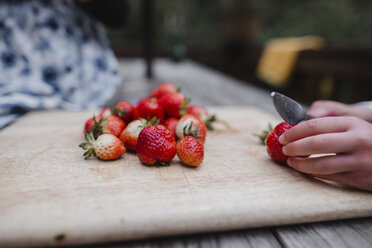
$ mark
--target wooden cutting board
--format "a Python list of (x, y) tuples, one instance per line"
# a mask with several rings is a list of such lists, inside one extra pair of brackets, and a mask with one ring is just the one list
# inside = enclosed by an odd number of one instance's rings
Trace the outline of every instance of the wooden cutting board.
[(78, 144), (83, 141), (82, 131), (85, 120), (92, 115), (87, 112), (36, 112), (28, 115), (0, 133), (0, 246), (74, 244), (124, 240), (170, 235), (237, 229), (367, 216), (372, 216), (372, 194), (319, 181), (272, 162), (269, 158), (264, 147), (253, 134), (258, 133), (267, 126), (268, 122), (278, 123), (277, 119), (256, 109), (231, 107), (211, 109), (222, 119), (228, 121), (232, 128), (219, 127), (216, 131), (208, 133), (205, 149), (205, 160), (199, 168), (190, 168), (182, 165), (176, 158), (170, 167), (150, 167), (142, 165), (134, 154), (127, 153), (119, 160), (104, 162), (96, 159), (84, 160)]

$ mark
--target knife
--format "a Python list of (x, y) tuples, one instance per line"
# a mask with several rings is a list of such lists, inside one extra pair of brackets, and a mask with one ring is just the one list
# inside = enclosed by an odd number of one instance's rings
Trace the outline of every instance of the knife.
[(288, 124), (293, 125), (297, 124), (302, 121), (312, 119), (313, 117), (306, 112), (299, 103), (292, 99), (282, 94), (276, 92), (272, 92), (271, 95), (273, 98), (273, 102), (276, 109), (278, 113)]

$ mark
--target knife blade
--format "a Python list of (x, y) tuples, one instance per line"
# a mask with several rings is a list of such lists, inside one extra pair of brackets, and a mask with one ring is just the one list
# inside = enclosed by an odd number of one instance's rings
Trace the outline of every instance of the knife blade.
[(312, 119), (310, 118), (314, 118), (306, 112), (299, 103), (292, 99), (282, 94), (276, 92), (272, 92), (271, 95), (272, 96), (274, 105), (278, 113), (288, 124), (293, 125), (297, 124), (302, 121)]

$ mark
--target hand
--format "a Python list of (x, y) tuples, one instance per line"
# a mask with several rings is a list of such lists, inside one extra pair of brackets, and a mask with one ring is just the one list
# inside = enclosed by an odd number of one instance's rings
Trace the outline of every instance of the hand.
[(315, 117), (338, 116), (354, 116), (365, 120), (372, 123), (372, 110), (369, 109), (358, 104), (356, 104), (348, 105), (333, 101), (315, 101), (310, 107), (308, 111), (309, 114)]
[[(317, 118), (302, 122), (288, 130), (279, 138), (279, 142), (283, 144), (283, 153), (289, 156), (287, 162), (289, 166), (301, 172), (309, 174), (319, 178), (329, 180), (367, 190), (372, 190), (372, 124), (355, 117), (325, 117), (323, 118)], [(333, 152), (333, 155), (327, 155), (320, 157), (308, 157), (314, 154), (329, 154)]]

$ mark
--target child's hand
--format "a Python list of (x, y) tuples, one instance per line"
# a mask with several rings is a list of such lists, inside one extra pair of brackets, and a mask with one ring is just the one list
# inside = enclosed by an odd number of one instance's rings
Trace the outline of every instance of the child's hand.
[(364, 107), (357, 104), (348, 105), (333, 101), (315, 101), (310, 107), (308, 111), (309, 114), (315, 117), (338, 116), (354, 116), (362, 119), (372, 123), (372, 110), (369, 109)]
[[(284, 145), (283, 149), (283, 153), (290, 156), (287, 161), (288, 165), (298, 171), (310, 174), (316, 177), (341, 183), (368, 190), (372, 190), (372, 124), (355, 117), (330, 117), (318, 118), (302, 122), (288, 130), (278, 140)], [(335, 155), (327, 155), (322, 157), (310, 158), (307, 156), (315, 154), (328, 154), (335, 153)]]

